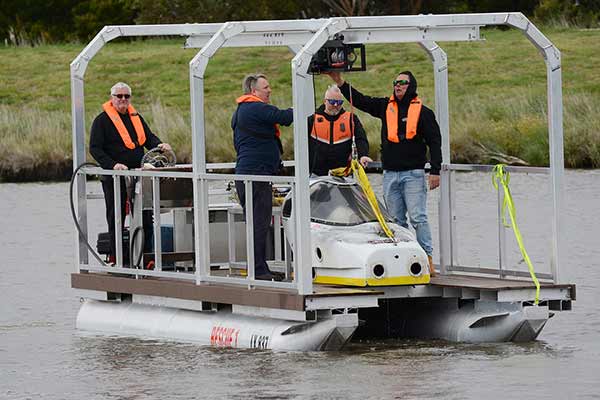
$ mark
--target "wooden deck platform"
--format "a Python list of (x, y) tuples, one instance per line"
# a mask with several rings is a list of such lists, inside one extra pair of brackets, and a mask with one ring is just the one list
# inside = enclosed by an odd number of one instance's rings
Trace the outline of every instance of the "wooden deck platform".
[[(483, 290), (507, 290), (528, 289), (535, 288), (535, 284), (529, 280), (513, 280), (478, 276), (458, 275), (441, 275), (431, 278), (430, 285), (443, 287), (464, 288)], [(560, 288), (572, 290), (573, 300), (575, 300), (575, 284), (557, 284), (540, 282), (540, 288)]]
[(250, 306), (299, 311), (305, 311), (307, 302), (313, 302), (317, 299), (333, 298), (344, 299), (351, 297), (366, 297), (375, 298), (383, 292), (360, 288), (340, 287), (321, 285), (314, 285), (314, 292), (310, 295), (300, 295), (291, 290), (257, 287), (250, 289), (244, 286), (209, 283), (197, 285), (192, 281), (147, 277), (143, 279), (137, 279), (101, 273), (72, 273), (71, 278), (71, 287), (77, 289), (161, 297), (178, 299)]
[[(379, 298), (453, 297), (467, 299), (482, 299), (487, 298), (498, 301), (531, 300), (536, 288), (532, 282), (523, 280), (514, 280), (462, 275), (435, 276), (428, 285), (360, 288), (334, 286), (318, 284), (313, 285), (313, 293), (309, 295), (300, 295), (289, 289), (264, 288), (235, 285), (208, 283), (197, 285), (192, 281), (150, 277), (139, 279), (103, 273), (72, 273), (71, 278), (72, 288), (90, 291), (148, 296), (188, 301), (229, 304), (295, 311), (315, 310), (322, 308), (350, 307), (375, 307)], [(541, 283), (542, 299), (561, 302), (575, 300), (575, 285), (570, 284), (558, 285), (550, 283)]]

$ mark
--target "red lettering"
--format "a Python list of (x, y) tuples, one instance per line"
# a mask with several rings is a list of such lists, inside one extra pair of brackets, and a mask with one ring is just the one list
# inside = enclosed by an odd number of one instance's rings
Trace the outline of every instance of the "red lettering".
[(235, 328), (229, 328), (221, 326), (213, 326), (211, 330), (210, 339), (210, 344), (214, 346), (221, 347), (237, 347), (240, 330)]
[(219, 327), (218, 344), (218, 346), (222, 346), (223, 341), (224, 327)]
[(232, 339), (233, 341), (232, 335), (234, 330), (233, 328), (229, 328), (227, 332), (227, 346), (230, 347), (231, 347)]
[(216, 340), (216, 330), (219, 328), (215, 326), (214, 325), (211, 331), (210, 340), (211, 345), (214, 345)]

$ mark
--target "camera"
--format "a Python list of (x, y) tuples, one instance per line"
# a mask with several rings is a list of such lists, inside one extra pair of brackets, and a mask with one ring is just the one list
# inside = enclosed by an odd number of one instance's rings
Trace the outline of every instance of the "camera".
[[(308, 70), (309, 74), (319, 74), (323, 72), (334, 71), (346, 72), (353, 71), (366, 71), (366, 65), (365, 46), (362, 44), (344, 44), (344, 36), (340, 34), (336, 34), (332, 39), (327, 41), (312, 58)], [(359, 63), (356, 62), (360, 59)]]

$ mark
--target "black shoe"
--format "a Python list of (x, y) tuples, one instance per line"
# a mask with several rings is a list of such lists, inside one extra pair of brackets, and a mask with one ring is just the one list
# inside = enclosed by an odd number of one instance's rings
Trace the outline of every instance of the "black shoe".
[(277, 281), (284, 281), (285, 279), (285, 273), (273, 271), (271, 271), (271, 275), (272, 273), (276, 278)]
[(268, 272), (255, 275), (255, 279), (257, 280), (278, 281), (282, 281), (285, 277), (280, 273), (269, 271)]

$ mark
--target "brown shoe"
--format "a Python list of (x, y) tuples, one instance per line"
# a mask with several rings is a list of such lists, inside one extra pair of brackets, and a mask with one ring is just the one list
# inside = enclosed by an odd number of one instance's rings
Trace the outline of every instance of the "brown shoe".
[(433, 263), (432, 256), (428, 256), (429, 266), (429, 273), (431, 277), (433, 277), (437, 276), (437, 272), (435, 271)]

